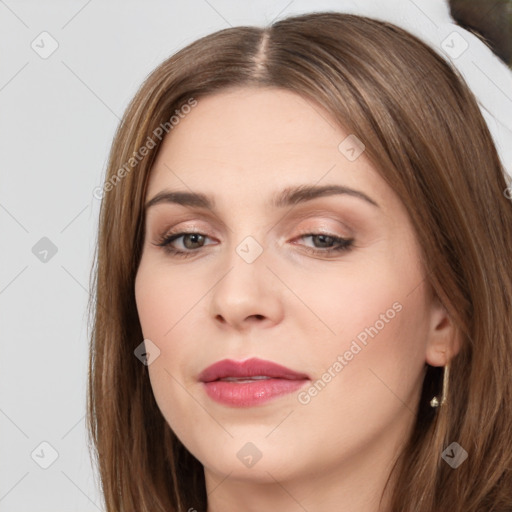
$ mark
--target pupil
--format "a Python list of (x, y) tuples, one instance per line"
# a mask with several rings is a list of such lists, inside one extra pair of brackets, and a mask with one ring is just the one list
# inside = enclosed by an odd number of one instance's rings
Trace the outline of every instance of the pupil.
[(320, 239), (321, 243), (321, 244), (325, 244), (325, 243), (329, 244), (329, 240), (330, 242), (332, 240), (330, 236), (326, 235), (317, 235), (317, 238)]
[(185, 237), (184, 240), (184, 245), (188, 248), (195, 248), (193, 247), (189, 247), (189, 244), (186, 243), (187, 240), (192, 240), (191, 244), (198, 243), (198, 241), (196, 237), (202, 238), (202, 235), (198, 234), (190, 234)]

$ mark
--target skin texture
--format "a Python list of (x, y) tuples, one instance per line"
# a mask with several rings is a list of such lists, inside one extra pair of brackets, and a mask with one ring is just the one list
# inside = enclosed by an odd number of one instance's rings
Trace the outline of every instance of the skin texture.
[[(366, 512), (379, 510), (378, 503), (388, 472), (411, 427), (418, 404), (426, 362), (437, 367), (446, 364), (454, 329), (449, 317), (428, 288), (416, 238), (404, 206), (363, 154), (351, 162), (337, 147), (347, 136), (320, 106), (289, 91), (272, 88), (236, 88), (204, 98), (166, 137), (152, 170), (146, 197), (147, 201), (163, 190), (205, 193), (215, 198), (214, 210), (163, 203), (148, 208), (143, 253), (135, 284), (137, 306), (144, 337), (158, 346), (161, 354), (148, 366), (152, 388), (163, 416), (190, 452), (204, 465), (210, 512), (278, 510), (286, 512), (308, 510)], [(300, 403), (297, 391), (251, 408), (236, 408), (213, 402), (196, 378), (203, 369), (222, 358), (242, 360), (252, 357), (267, 359), (309, 375), (314, 383), (331, 367), (331, 380), (306, 403)], [(284, 208), (269, 208), (270, 198), (285, 186), (338, 184), (365, 192), (378, 206), (346, 194), (322, 197)], [(337, 371), (332, 368), (360, 333), (380, 320), (377, 333)], [(164, 234), (197, 231), (206, 238), (177, 238), (171, 246), (191, 254), (186, 258), (173, 256), (156, 245)], [(355, 239), (351, 250), (329, 254), (322, 248), (337, 245), (305, 234), (313, 233)], [(254, 238), (264, 251), (249, 264), (235, 250), (248, 235)], [(250, 441), (261, 452), (261, 459), (248, 468), (236, 455)]]

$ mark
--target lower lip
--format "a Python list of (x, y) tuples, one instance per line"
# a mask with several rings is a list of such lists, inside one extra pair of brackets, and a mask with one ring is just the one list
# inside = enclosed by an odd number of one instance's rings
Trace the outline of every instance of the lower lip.
[(209, 397), (218, 402), (227, 405), (238, 407), (248, 407), (258, 405), (283, 395), (296, 391), (304, 385), (308, 380), (272, 379), (255, 380), (251, 382), (216, 381), (204, 383), (205, 389)]

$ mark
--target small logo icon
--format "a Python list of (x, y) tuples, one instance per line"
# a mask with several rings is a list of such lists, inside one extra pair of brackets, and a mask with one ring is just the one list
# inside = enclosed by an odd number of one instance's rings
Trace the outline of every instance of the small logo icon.
[(160, 355), (160, 350), (156, 344), (149, 339), (145, 339), (142, 343), (138, 345), (134, 352), (135, 356), (146, 366), (148, 366), (156, 360)]
[(442, 453), (441, 457), (453, 468), (455, 469), (461, 465), (468, 457), (468, 453), (456, 442), (452, 442)]
[(248, 442), (237, 452), (237, 456), (242, 463), (249, 468), (252, 468), (262, 457), (262, 453), (252, 442)]
[(338, 150), (351, 162), (356, 160), (365, 150), (365, 146), (363, 142), (354, 134), (349, 134), (338, 146)]
[(31, 458), (43, 469), (47, 469), (56, 461), (59, 456), (57, 451), (49, 442), (43, 441), (33, 450), (31, 454)]
[(59, 45), (56, 39), (47, 32), (43, 31), (31, 42), (31, 47), (42, 59), (46, 59), (50, 57), (57, 49)]
[(248, 236), (237, 246), (236, 250), (237, 254), (249, 264), (253, 262), (262, 254), (263, 250), (261, 246), (252, 236)]
[(442, 42), (441, 47), (446, 54), (452, 59), (456, 59), (462, 55), (466, 51), (469, 46), (465, 39), (458, 32), (454, 31), (447, 36)]
[(32, 252), (41, 262), (46, 263), (57, 253), (57, 247), (48, 237), (42, 237), (32, 248)]

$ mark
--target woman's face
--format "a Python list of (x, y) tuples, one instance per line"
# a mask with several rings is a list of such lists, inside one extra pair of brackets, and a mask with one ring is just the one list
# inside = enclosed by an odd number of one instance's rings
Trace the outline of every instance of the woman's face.
[[(337, 126), (325, 110), (292, 92), (271, 88), (237, 88), (198, 100), (198, 105), (173, 128), (162, 145), (151, 173), (146, 200), (163, 193), (183, 193), (173, 201), (170, 195), (147, 208), (144, 248), (136, 279), (136, 302), (146, 346), (150, 354), (149, 373), (154, 396), (164, 417), (188, 450), (204, 465), (208, 485), (223, 478), (267, 482), (312, 478), (316, 475), (366, 467), (369, 473), (384, 469), (410, 429), (419, 399), (425, 364), (442, 365), (446, 331), (443, 309), (431, 299), (416, 237), (402, 203), (369, 162), (358, 141)], [(252, 358), (273, 362), (296, 373), (261, 368), (225, 367), (224, 380), (207, 384), (202, 379), (222, 378), (218, 373), (204, 375), (205, 368), (226, 358), (239, 363)], [(327, 187), (346, 187), (347, 193), (340, 193)], [(167, 247), (156, 245), (173, 235)], [(305, 193), (294, 192), (297, 187), (309, 187)]]

